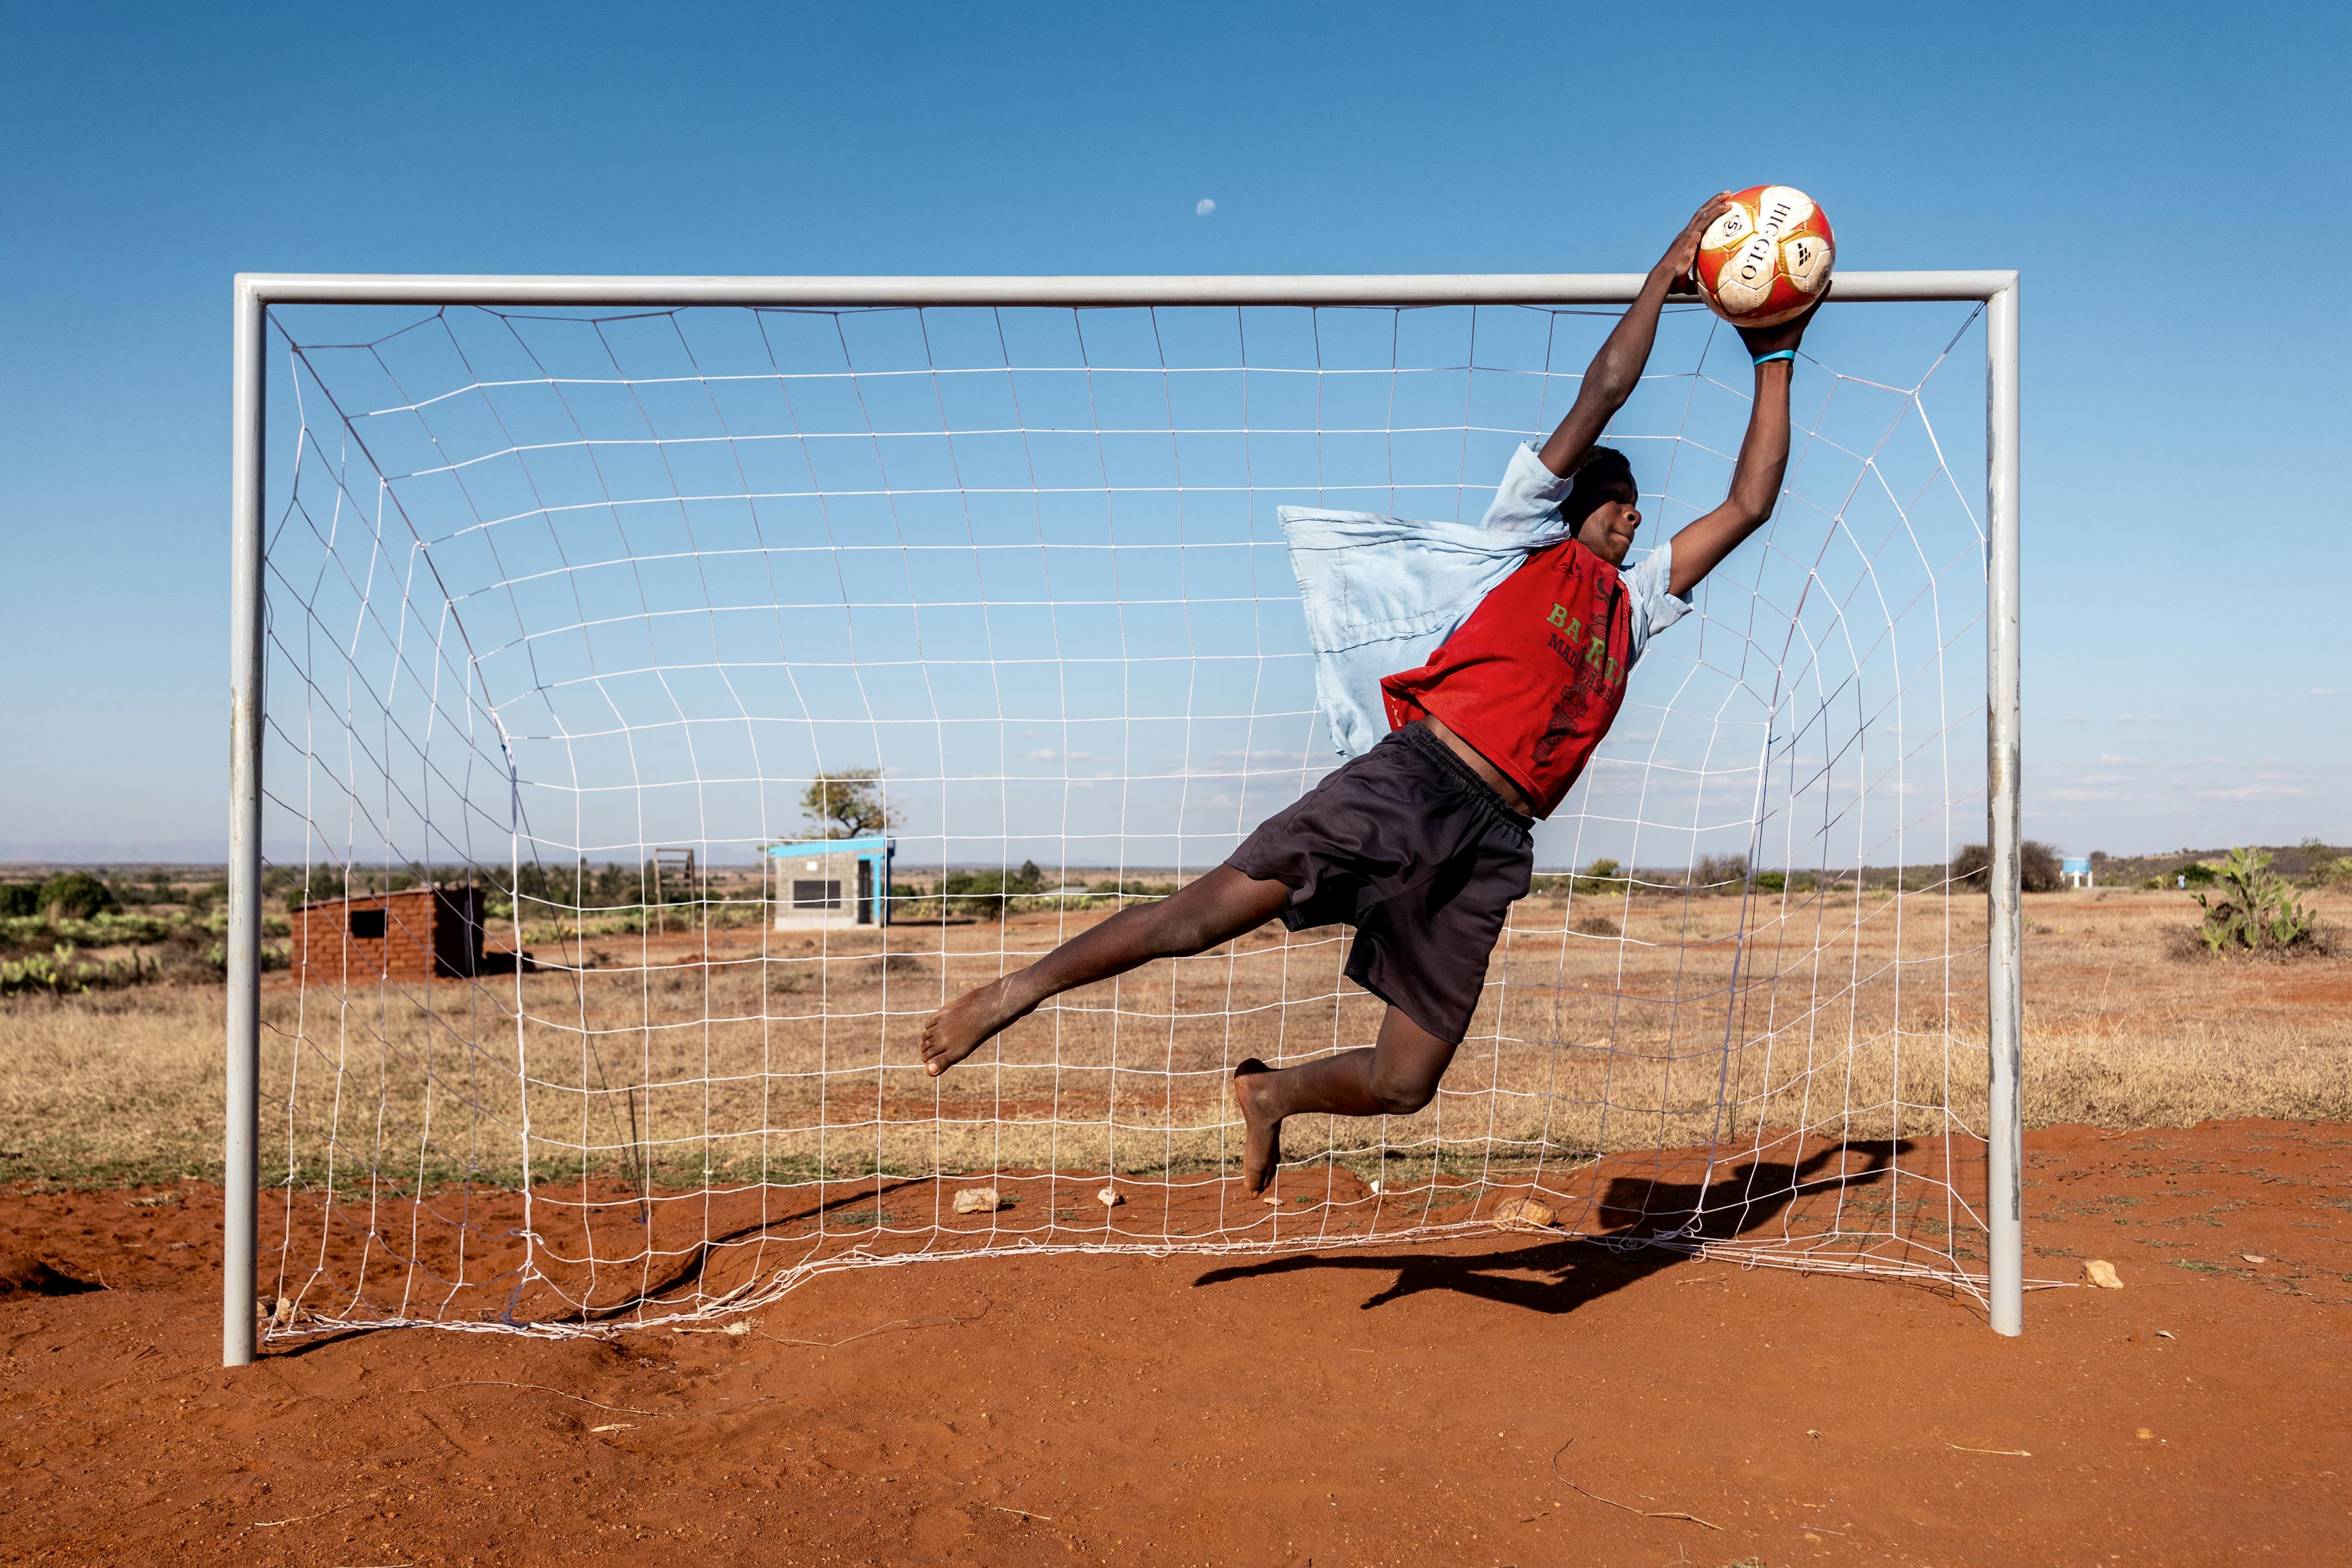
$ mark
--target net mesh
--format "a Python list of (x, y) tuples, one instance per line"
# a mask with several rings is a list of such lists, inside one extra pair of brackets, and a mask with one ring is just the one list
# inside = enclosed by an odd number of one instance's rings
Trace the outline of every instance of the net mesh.
[[(1790, 477), (1776, 518), (1700, 588), (1696, 613), (1653, 642), (1613, 731), (1538, 841), (1536, 889), (1512, 910), (1474, 1024), (1434, 1102), (1412, 1117), (1292, 1120), (1271, 1204), (1241, 1195), (1230, 1071), (1370, 1043), (1382, 1006), (1341, 978), (1345, 929), (1256, 934), (1062, 996), (938, 1080), (918, 1065), (925, 1016), (1129, 902), (1166, 896), (1335, 766), (1275, 507), (1290, 503), (1475, 522), (1515, 443), (1549, 429), (1616, 312), (1536, 307), (1171, 308), (685, 309), (647, 311), (282, 307), (271, 311), (264, 837), (271, 909), (264, 1005), (264, 1278), (293, 1306), (274, 1334), (392, 1322), (571, 1335), (746, 1309), (824, 1269), (1041, 1249), (1234, 1252), (1327, 1247), (1483, 1230), (1507, 1198), (1537, 1197), (1567, 1232), (1631, 1247), (1980, 1286), (1985, 899), (1945, 869), (1985, 822), (1981, 385), (1967, 374), (1969, 307), (1874, 305), (1825, 315), (1798, 380)], [(1738, 340), (1703, 310), (1675, 306), (1640, 388), (1612, 428), (1644, 489), (1641, 552), (1723, 498), (1748, 405)]]

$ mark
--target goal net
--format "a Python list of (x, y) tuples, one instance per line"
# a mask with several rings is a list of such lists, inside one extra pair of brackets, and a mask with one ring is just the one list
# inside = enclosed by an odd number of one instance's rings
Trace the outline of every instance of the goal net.
[[(1411, 1117), (1292, 1120), (1272, 1202), (1243, 1196), (1230, 1071), (1370, 1043), (1382, 1005), (1341, 978), (1349, 931), (1280, 928), (1064, 995), (937, 1080), (919, 1066), (924, 1017), (1127, 904), (1168, 896), (1337, 765), (1276, 509), (1294, 505), (1475, 522), (1515, 444), (1549, 430), (1617, 309), (1531, 305), (762, 306), (277, 305), (267, 315), (259, 1285), (281, 1336), (368, 1323), (585, 1334), (757, 1307), (823, 1270), (1028, 1251), (1274, 1253), (1486, 1232), (1505, 1200), (1536, 1197), (1575, 1236), (1664, 1263), (1693, 1255), (1984, 1287), (1988, 898), (1948, 868), (1986, 831), (1987, 568), (1982, 305), (1966, 301), (1833, 307), (1808, 338), (1785, 492), (1774, 519), (1698, 591), (1696, 613), (1655, 640), (1583, 782), (1536, 835), (1538, 875), (1496, 951), (1476, 1018), (1434, 1103)], [(1645, 380), (1612, 428), (1644, 492), (1637, 556), (1723, 498), (1748, 409), (1749, 369), (1736, 335), (1696, 305), (1670, 306)], [(1513, 1267), (1566, 1268), (1569, 1256), (1530, 1237)]]

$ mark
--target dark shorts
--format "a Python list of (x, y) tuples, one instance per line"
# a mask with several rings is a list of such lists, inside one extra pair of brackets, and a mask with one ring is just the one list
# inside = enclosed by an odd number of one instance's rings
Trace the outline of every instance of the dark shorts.
[(1357, 928), (1345, 972), (1356, 984), (1391, 1005), (1429, 1033), (1454, 1044), (1463, 1039), (1479, 998), (1487, 964), (1510, 904), (1528, 892), (1532, 869), (1531, 819), (1515, 811), (1441, 741), (1417, 722), (1392, 733), (1258, 827), (1226, 862), (1251, 878), (1278, 880), (1293, 891), (1281, 918), (1293, 931), (1342, 922)]

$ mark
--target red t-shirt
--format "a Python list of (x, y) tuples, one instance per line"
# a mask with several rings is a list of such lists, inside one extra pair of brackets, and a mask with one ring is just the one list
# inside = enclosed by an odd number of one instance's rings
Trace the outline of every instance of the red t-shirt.
[(1487, 595), (1423, 667), (1386, 676), (1381, 685), (1391, 730), (1433, 714), (1515, 782), (1546, 817), (1565, 797), (1617, 715), (1624, 696), (1632, 629), (1630, 598), (1619, 572), (1577, 540), (1538, 550)]

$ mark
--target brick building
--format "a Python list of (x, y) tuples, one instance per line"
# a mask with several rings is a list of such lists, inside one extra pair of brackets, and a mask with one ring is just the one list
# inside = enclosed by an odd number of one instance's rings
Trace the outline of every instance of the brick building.
[(889, 924), (889, 875), (896, 843), (880, 834), (856, 837), (766, 846), (774, 930), (822, 930)]
[(420, 887), (383, 894), (356, 894), (345, 899), (310, 901), (290, 915), (290, 961), (298, 979), (307, 984), (354, 985), (380, 980), (421, 981), (445, 976), (470, 977), (486, 973), (481, 889), (468, 885), (455, 887)]

